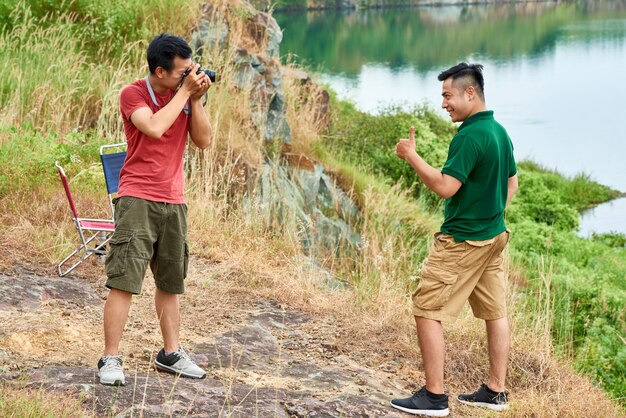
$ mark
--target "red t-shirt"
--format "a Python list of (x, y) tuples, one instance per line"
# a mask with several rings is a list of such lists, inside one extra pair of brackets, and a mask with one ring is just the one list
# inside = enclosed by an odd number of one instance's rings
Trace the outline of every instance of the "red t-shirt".
[(154, 92), (159, 108), (154, 104), (148, 91), (145, 79), (141, 79), (125, 87), (120, 93), (120, 108), (123, 119), (125, 133), (127, 140), (127, 155), (120, 174), (118, 196), (131, 196), (153, 201), (180, 204), (184, 203), (184, 190), (183, 159), (189, 128), (189, 116), (182, 111), (168, 131), (159, 140), (149, 137), (136, 128), (130, 120), (130, 116), (139, 108), (148, 107), (155, 113), (165, 106), (176, 93), (170, 90), (164, 96)]

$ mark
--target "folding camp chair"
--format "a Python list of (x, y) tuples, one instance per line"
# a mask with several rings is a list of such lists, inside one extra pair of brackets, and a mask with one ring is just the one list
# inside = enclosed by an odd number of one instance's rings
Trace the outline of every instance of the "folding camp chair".
[[(77, 213), (75, 205), (64, 170), (58, 162), (54, 162), (57, 168), (62, 182), (70, 208), (72, 217), (80, 237), (80, 242), (76, 249), (57, 265), (59, 276), (65, 276), (92, 255), (95, 254), (102, 256), (106, 255), (106, 246), (111, 237), (115, 227), (112, 219), (98, 219), (80, 218)], [(69, 268), (65, 268), (65, 264), (78, 258)]]
[[(120, 172), (126, 156), (126, 143), (117, 143), (115, 144), (100, 146), (100, 156), (104, 173), (108, 196), (111, 209), (112, 219), (114, 215), (113, 195), (118, 191)], [(124, 151), (108, 152), (117, 149)]]

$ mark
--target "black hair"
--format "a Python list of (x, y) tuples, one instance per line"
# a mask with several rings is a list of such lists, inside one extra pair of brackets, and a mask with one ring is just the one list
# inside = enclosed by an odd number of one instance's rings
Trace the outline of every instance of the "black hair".
[(483, 67), (481, 64), (469, 64), (462, 62), (442, 72), (438, 76), (438, 81), (444, 81), (451, 77), (454, 82), (461, 81), (463, 90), (465, 90), (470, 85), (474, 87), (480, 97), (484, 100), (484, 78), (482, 73)]
[(192, 54), (192, 50), (186, 41), (182, 38), (178, 36), (165, 33), (155, 36), (150, 43), (147, 50), (147, 57), (150, 73), (154, 74), (158, 66), (161, 67), (168, 72), (173, 69), (173, 62), (176, 56), (185, 59), (190, 58)]

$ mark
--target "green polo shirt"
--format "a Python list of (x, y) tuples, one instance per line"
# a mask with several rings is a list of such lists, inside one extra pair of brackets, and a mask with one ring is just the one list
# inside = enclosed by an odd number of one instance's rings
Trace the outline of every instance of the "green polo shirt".
[(454, 177), (463, 183), (455, 195), (445, 201), (445, 218), (441, 228), (442, 233), (453, 235), (456, 241), (473, 240), (486, 240), (496, 236), (505, 230), (504, 213), (508, 191), (508, 178), (514, 176), (517, 172), (512, 143), (505, 129), (493, 118), (493, 111), (483, 111), (470, 116), (460, 126), (458, 132), (450, 143), (447, 160), (442, 170), (443, 173)]

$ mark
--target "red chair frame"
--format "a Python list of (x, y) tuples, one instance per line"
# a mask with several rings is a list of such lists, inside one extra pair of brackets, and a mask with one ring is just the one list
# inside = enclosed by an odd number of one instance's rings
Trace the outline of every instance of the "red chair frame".
[[(76, 207), (70, 190), (68, 181), (65, 172), (59, 163), (55, 162), (57, 168), (61, 179), (70, 208), (73, 220), (80, 237), (80, 242), (76, 249), (60, 262), (57, 267), (59, 275), (63, 277), (72, 271), (88, 258), (92, 255), (96, 254), (103, 257), (107, 254), (106, 247), (115, 229), (114, 221), (110, 219), (102, 219), (80, 218), (77, 213)], [(77, 257), (79, 258), (71, 266), (65, 267), (66, 264)]]

